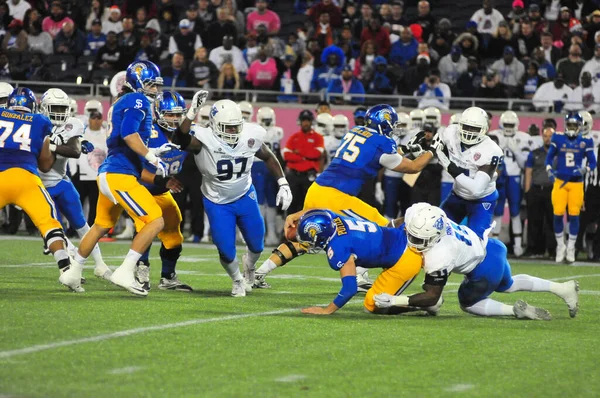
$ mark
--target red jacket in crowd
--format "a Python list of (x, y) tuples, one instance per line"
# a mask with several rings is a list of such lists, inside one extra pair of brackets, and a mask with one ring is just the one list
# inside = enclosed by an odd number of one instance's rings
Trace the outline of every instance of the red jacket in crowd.
[(389, 34), (386, 29), (381, 28), (377, 31), (372, 31), (369, 27), (365, 27), (362, 31), (360, 39), (361, 45), (368, 40), (372, 40), (375, 45), (378, 54), (383, 56), (387, 56), (391, 49), (391, 43)]
[(329, 13), (330, 19), (330, 24), (334, 27), (341, 27), (343, 21), (342, 18), (342, 13), (340, 8), (336, 6), (330, 1), (328, 5), (326, 5), (322, 2), (318, 3), (308, 10), (308, 15), (314, 24), (319, 25), (319, 18), (322, 13)]
[(301, 130), (290, 136), (282, 152), (283, 157), (286, 162), (289, 169), (300, 172), (305, 172), (310, 170), (319, 171), (321, 167), (320, 159), (324, 151), (324, 141), (323, 136), (312, 130), (306, 134)]

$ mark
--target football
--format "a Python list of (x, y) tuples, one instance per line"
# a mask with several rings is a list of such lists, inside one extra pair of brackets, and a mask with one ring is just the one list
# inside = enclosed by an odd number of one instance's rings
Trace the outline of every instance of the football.
[(286, 229), (285, 232), (285, 238), (290, 241), (296, 241), (297, 223), (293, 223), (295, 224), (293, 226)]

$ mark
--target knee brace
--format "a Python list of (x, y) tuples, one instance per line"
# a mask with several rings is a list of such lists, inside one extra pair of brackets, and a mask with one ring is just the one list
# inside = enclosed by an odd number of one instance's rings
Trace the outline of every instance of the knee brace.
[(172, 261), (177, 261), (180, 256), (182, 249), (182, 245), (178, 246), (171, 249), (167, 249), (163, 244), (160, 249), (160, 255), (161, 259), (164, 259)]
[(287, 258), (284, 253), (282, 253), (279, 249), (279, 247), (274, 249), (272, 253), (278, 256), (282, 263), (281, 266), (285, 265), (287, 263), (293, 259), (297, 257), (306, 253), (306, 251), (304, 251), (298, 252), (298, 251), (292, 242), (286, 241), (288, 242), (283, 243), (288, 249), (291, 253), (291, 257)]
[(55, 228), (48, 231), (44, 237), (44, 242), (46, 247), (49, 248), (51, 244), (52, 244), (57, 241), (61, 241), (65, 242), (65, 237), (64, 233), (62, 229)]

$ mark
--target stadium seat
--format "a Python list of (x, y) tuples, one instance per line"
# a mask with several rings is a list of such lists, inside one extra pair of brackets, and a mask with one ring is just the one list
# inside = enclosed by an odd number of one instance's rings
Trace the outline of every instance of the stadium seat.
[(58, 64), (60, 65), (64, 63), (69, 67), (74, 65), (76, 64), (74, 56), (61, 54), (51, 54), (44, 57), (44, 60), (47, 65), (51, 65)]

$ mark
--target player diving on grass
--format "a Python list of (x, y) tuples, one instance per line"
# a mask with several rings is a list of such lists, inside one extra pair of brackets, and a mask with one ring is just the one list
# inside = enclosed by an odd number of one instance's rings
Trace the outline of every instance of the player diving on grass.
[(458, 289), (458, 299), (462, 310), (474, 315), (485, 316), (513, 316), (520, 319), (551, 320), (551, 314), (543, 309), (534, 307), (520, 300), (513, 305), (507, 305), (489, 298), (493, 292), (510, 293), (519, 291), (538, 292), (550, 292), (565, 300), (571, 317), (575, 317), (578, 310), (578, 282), (573, 280), (561, 284), (524, 274), (512, 276), (511, 269), (506, 257), (507, 253), (506, 247), (500, 240), (487, 238), (490, 229), (484, 232), (483, 240), (469, 227), (459, 225), (448, 218), (442, 209), (426, 203), (417, 203), (407, 210), (405, 221), (405, 231), (410, 249), (415, 252), (422, 254), (424, 270), (426, 274), (423, 288), (425, 292), (409, 296), (403, 295), (394, 296), (388, 293), (379, 293), (373, 297), (378, 308), (403, 307), (425, 307), (437, 304), (449, 276), (453, 272), (466, 276)]
[[(64, 215), (72, 228), (75, 229), (81, 239), (90, 228), (85, 217), (78, 192), (67, 175), (67, 164), (68, 158), (78, 158), (82, 153), (86, 154), (91, 152), (95, 149), (90, 142), (80, 140), (84, 133), (84, 126), (81, 120), (70, 116), (70, 99), (62, 89), (52, 88), (43, 93), (40, 103), (40, 113), (48, 117), (54, 126), (53, 136), (55, 141), (71, 149), (70, 157), (58, 155), (51, 169), (47, 172), (40, 171), (40, 178), (57, 207), (58, 211)], [(95, 263), (94, 275), (109, 280), (112, 273), (104, 262), (99, 248), (96, 243), (91, 253)], [(77, 250), (71, 243), (68, 251)], [(70, 243), (67, 237), (66, 242)]]
[(10, 204), (20, 207), (31, 219), (42, 235), (45, 245), (54, 256), (60, 271), (59, 282), (73, 290), (80, 290), (80, 274), (76, 281), (71, 276), (72, 265), (66, 247), (65, 235), (58, 218), (54, 202), (39, 177), (39, 172), (49, 172), (57, 155), (68, 156), (73, 154), (73, 149), (63, 145), (57, 145), (53, 140), (57, 137), (51, 137), (53, 127), (51, 121), (43, 114), (36, 114), (36, 99), (32, 91), (27, 88), (17, 88), (8, 97), (8, 109), (2, 108), (0, 114), (0, 208)]
[(76, 279), (80, 278), (83, 265), (98, 241), (103, 236), (114, 226), (124, 209), (133, 220), (138, 220), (144, 225), (133, 239), (130, 249), (121, 266), (114, 271), (111, 277), (112, 282), (136, 295), (147, 296), (148, 292), (135, 278), (135, 266), (152, 241), (164, 227), (164, 222), (161, 209), (150, 192), (138, 182), (143, 168), (141, 157), (157, 168), (157, 175), (167, 176), (168, 171), (165, 164), (158, 156), (173, 149), (171, 144), (166, 144), (162, 147), (150, 149), (147, 146), (152, 130), (152, 105), (158, 95), (162, 80), (158, 67), (150, 61), (139, 61), (131, 64), (126, 70), (126, 79), (121, 93), (108, 111), (108, 126), (107, 139), (108, 155), (99, 169), (98, 182), (100, 194), (98, 200), (96, 218), (94, 224), (81, 240), (78, 252), (74, 257), (74, 265), (71, 269), (78, 273)]
[[(372, 222), (380, 226), (395, 226), (374, 208), (356, 197), (367, 180), (375, 178), (382, 168), (410, 174), (420, 172), (433, 157), (433, 151), (427, 150), (423, 134), (417, 134), (412, 141), (398, 152), (395, 142), (390, 136), (396, 127), (398, 120), (396, 112), (391, 106), (382, 104), (370, 108), (365, 115), (366, 126), (355, 126), (343, 136), (341, 143), (329, 165), (309, 188), (304, 203), (304, 209), (323, 208), (338, 214)], [(265, 282), (266, 274), (283, 265), (307, 251), (299, 244), (288, 241), (278, 247), (256, 272), (254, 287), (261, 288), (271, 287)], [(359, 276), (359, 291), (365, 291), (372, 286), (366, 275), (367, 269), (359, 266), (357, 270)], [(406, 159), (401, 154), (411, 153), (417, 156), (415, 160)]]
[[(292, 202), (292, 195), (279, 161), (265, 143), (267, 136), (264, 128), (254, 123), (244, 122), (240, 107), (231, 100), (219, 100), (212, 105), (210, 113), (210, 128), (195, 126), (191, 135), (175, 130), (174, 141), (183, 149), (194, 152), (196, 164), (202, 175), (202, 190), (205, 208), (211, 227), (213, 241), (219, 252), (221, 264), (233, 281), (232, 297), (243, 297), (251, 290), (254, 280), (255, 266), (264, 248), (265, 227), (258, 204), (256, 192), (252, 184), (251, 170), (255, 156), (263, 161), (267, 168), (276, 179), (279, 186), (275, 204), (286, 210)], [(240, 273), (236, 252), (236, 226), (239, 228), (247, 245), (247, 250), (242, 259), (244, 275)], [(208, 96), (208, 92), (200, 91), (194, 95), (192, 106), (195, 113), (188, 111), (187, 118), (194, 118)]]
[[(579, 113), (571, 111), (565, 117), (565, 130), (564, 134), (555, 133), (552, 137), (545, 163), (550, 180), (554, 182), (551, 196), (554, 214), (554, 228), (557, 244), (555, 261), (560, 263), (565, 260), (570, 263), (575, 262), (575, 245), (580, 225), (580, 214), (584, 201), (584, 185), (583, 180), (586, 173), (596, 169), (597, 162), (594, 152), (593, 139), (581, 136), (583, 120)], [(564, 212), (568, 209), (569, 219), (569, 234), (567, 246), (564, 241)], [(587, 159), (587, 165), (583, 166), (583, 159)], [(556, 157), (556, 166), (553, 165)]]

